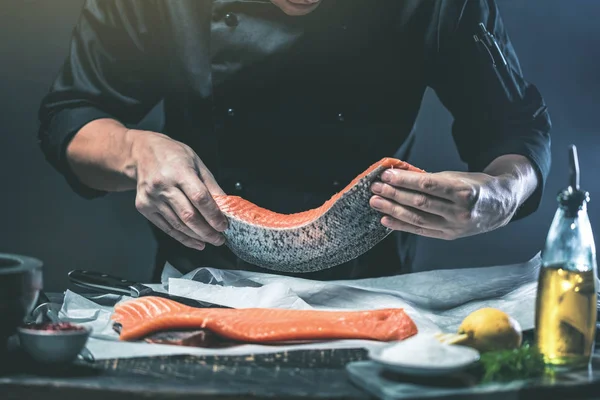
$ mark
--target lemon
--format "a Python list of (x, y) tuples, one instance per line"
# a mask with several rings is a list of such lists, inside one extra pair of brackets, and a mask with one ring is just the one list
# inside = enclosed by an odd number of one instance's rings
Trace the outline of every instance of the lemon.
[(521, 346), (522, 342), (522, 330), (520, 324), (514, 318), (500, 310), (492, 308), (483, 308), (469, 314), (462, 322), (457, 333), (468, 335), (462, 344), (472, 347), (481, 352), (515, 349)]

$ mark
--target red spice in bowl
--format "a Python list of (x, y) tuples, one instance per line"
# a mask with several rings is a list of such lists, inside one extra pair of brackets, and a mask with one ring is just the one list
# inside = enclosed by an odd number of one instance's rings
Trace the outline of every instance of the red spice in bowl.
[(25, 325), (21, 327), (24, 329), (51, 332), (79, 331), (85, 331), (86, 329), (80, 326), (78, 326), (68, 323), (65, 322), (61, 323), (48, 323)]

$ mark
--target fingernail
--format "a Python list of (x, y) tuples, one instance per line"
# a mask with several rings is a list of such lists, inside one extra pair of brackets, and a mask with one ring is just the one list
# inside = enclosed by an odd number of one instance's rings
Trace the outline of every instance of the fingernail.
[(393, 176), (392, 172), (388, 170), (385, 170), (381, 176), (381, 179), (385, 182), (389, 182), (392, 180)]
[(383, 189), (383, 185), (381, 183), (377, 182), (374, 182), (372, 186), (372, 192), (379, 194), (382, 193)]
[(223, 232), (227, 230), (228, 226), (228, 223), (226, 219), (225, 221), (224, 221), (218, 225), (217, 229), (219, 232)]
[(383, 207), (383, 201), (379, 198), (373, 198), (372, 202), (371, 203), (374, 208), (379, 208)]
[(224, 244), (226, 240), (225, 237), (220, 235), (221, 236), (216, 237), (213, 242), (216, 246), (220, 246)]
[(201, 242), (197, 242), (196, 247), (199, 251), (204, 250), (205, 246), (205, 244)]

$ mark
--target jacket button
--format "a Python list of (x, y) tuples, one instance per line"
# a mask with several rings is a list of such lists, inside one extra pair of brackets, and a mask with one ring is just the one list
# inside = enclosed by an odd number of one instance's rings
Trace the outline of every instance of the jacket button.
[(230, 117), (234, 117), (235, 115), (235, 110), (233, 108), (229, 108), (227, 111), (227, 115)]
[(239, 192), (241, 192), (243, 190), (243, 186), (241, 182), (236, 182), (234, 185), (235, 190)]
[(339, 113), (337, 116), (338, 121), (340, 122), (344, 122), (345, 118), (344, 114), (343, 113)]
[(334, 182), (333, 180), (333, 187), (337, 189), (337, 187), (338, 189), (340, 185), (339, 181), (335, 180)]
[(231, 13), (227, 13), (225, 16), (225, 21), (226, 25), (230, 27), (234, 27), (238, 25), (239, 23), (238, 17), (235, 14)]

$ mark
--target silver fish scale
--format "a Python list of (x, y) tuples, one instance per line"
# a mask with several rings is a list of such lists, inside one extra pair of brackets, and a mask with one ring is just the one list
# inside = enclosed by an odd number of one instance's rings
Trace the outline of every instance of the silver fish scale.
[(391, 233), (392, 230), (381, 225), (380, 220), (382, 215), (370, 207), (369, 202), (372, 195), (370, 188), (371, 184), (385, 168), (380, 166), (360, 180), (337, 200), (331, 208), (315, 220), (302, 226), (287, 228), (268, 228), (241, 220), (231, 214), (225, 213), (229, 220), (229, 226), (224, 234), (227, 240), (226, 244), (236, 256), (247, 262), (260, 267), (281, 272), (296, 273), (312, 272), (327, 269), (351, 260), (363, 254)]

